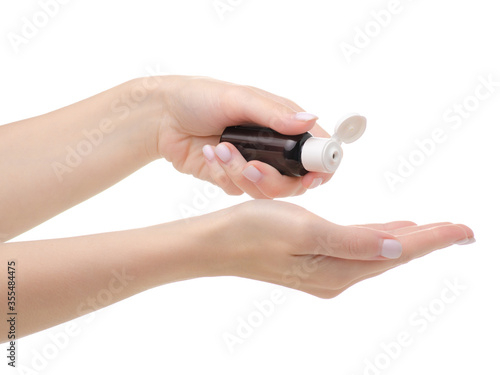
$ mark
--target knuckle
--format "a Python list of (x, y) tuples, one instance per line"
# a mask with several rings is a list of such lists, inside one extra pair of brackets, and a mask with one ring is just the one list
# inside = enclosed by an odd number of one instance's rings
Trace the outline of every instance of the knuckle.
[(224, 172), (220, 172), (213, 175), (213, 177), (214, 183), (224, 190), (225, 193), (229, 195), (240, 195), (244, 193), (233, 183), (231, 178)]
[(233, 177), (241, 178), (242, 176), (241, 175), (243, 171), (244, 167), (245, 164), (240, 163), (233, 160), (230, 163), (224, 166), (224, 170), (225, 170), (227, 174)]
[(279, 197), (279, 192), (274, 189), (266, 189), (262, 192), (270, 199), (274, 199)]
[(233, 196), (238, 196), (243, 194), (243, 191), (237, 187), (233, 185), (231, 185), (223, 188), (222, 188), (226, 194)]
[(223, 189), (226, 190), (226, 188), (230, 187), (232, 183), (232, 182), (228, 175), (224, 172), (219, 172), (221, 173), (215, 173), (213, 177), (215, 182), (219, 186)]
[(272, 199), (280, 197), (281, 193), (281, 187), (277, 184), (273, 183), (269, 184), (269, 183), (264, 186), (261, 186), (261, 191), (268, 197)]
[(235, 190), (237, 189), (232, 189), (228, 191), (225, 192), (229, 195), (234, 196), (239, 196), (243, 194), (243, 191), (239, 190), (241, 189)]
[(298, 196), (302, 195), (309, 189), (302, 187), (298, 189), (298, 190), (293, 193), (293, 196)]
[(282, 132), (286, 130), (284, 126), (285, 126), (283, 122), (283, 116), (286, 112), (286, 110), (282, 109), (280, 110), (282, 111), (274, 111), (268, 118), (268, 122), (267, 126), (268, 126), (279, 132)]

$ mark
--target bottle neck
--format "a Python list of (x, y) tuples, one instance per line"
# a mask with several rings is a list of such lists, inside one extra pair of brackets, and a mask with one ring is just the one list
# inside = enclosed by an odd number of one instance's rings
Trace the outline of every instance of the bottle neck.
[(339, 143), (336, 139), (328, 138), (310, 137), (304, 143), (301, 152), (301, 161), (305, 169), (312, 172), (316, 172), (333, 173), (338, 167), (342, 158), (343, 153)]

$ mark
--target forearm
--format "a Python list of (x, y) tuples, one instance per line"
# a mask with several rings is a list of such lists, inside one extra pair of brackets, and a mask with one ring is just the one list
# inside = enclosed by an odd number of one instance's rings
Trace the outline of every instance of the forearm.
[(161, 101), (157, 100), (160, 77), (150, 77), (130, 81), (77, 103), (46, 114), (0, 127), (0, 174), (3, 178), (0, 187), (0, 240), (8, 240), (105, 189), (157, 158), (157, 125), (162, 109)]
[[(218, 231), (216, 222), (198, 224), (197, 220), (181, 221), (133, 230), (63, 239), (0, 244), (0, 295), (6, 296), (8, 284), (7, 263), (14, 259), (16, 268), (15, 281), (17, 322), (16, 337), (21, 337), (53, 326), (106, 306), (150, 288), (172, 282), (204, 276), (215, 276), (223, 273), (224, 263), (218, 250), (209, 250), (210, 238)], [(2, 334), (0, 342), (7, 341), (6, 302), (1, 307), (0, 331)]]

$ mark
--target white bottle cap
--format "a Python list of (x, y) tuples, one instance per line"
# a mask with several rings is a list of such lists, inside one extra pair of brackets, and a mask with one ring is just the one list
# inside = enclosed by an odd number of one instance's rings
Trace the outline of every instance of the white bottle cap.
[(353, 114), (343, 118), (337, 123), (334, 134), (329, 138), (310, 137), (304, 142), (301, 153), (301, 161), (304, 167), (307, 171), (333, 173), (338, 167), (343, 155), (343, 151), (341, 147), (342, 142), (347, 143), (353, 142), (360, 138), (366, 129), (366, 118), (357, 114)]
[(335, 128), (335, 132), (332, 138), (335, 137), (341, 142), (347, 143), (351, 143), (355, 141), (360, 138), (363, 134), (366, 128), (366, 118), (357, 114), (351, 114), (346, 116), (339, 120)]

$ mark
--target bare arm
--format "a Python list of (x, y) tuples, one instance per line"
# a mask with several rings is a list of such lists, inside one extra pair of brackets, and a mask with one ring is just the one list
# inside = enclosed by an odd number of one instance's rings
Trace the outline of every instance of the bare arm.
[[(297, 206), (268, 200), (256, 200), (226, 210), (192, 219), (135, 230), (63, 239), (0, 244), (0, 295), (7, 295), (7, 261), (16, 261), (17, 284), (18, 338), (71, 319), (158, 285), (196, 277), (223, 275), (236, 275), (284, 285), (322, 297), (334, 297), (353, 284), (432, 251), (460, 241), (473, 241), (473, 232), (464, 225), (440, 223), (420, 227), (408, 222), (362, 227), (342, 227), (324, 220)], [(244, 122), (253, 122), (287, 134), (297, 134), (309, 130), (316, 135), (328, 135), (315, 122), (316, 116), (305, 113), (293, 102), (257, 89), (204, 78), (178, 77), (153, 77), (133, 80), (78, 103), (44, 115), (0, 127), (0, 240), (6, 241), (105, 189), (152, 160), (163, 157), (172, 162), (178, 170), (215, 183), (231, 194), (247, 193), (256, 198), (269, 198), (302, 194), (310, 187), (329, 180), (331, 175), (311, 172), (300, 178), (282, 176), (274, 168), (256, 161), (246, 162), (233, 146), (219, 145), (211, 155), (202, 155), (202, 147), (207, 144), (212, 151), (225, 127)], [(243, 172), (248, 166), (258, 170), (261, 178), (248, 180)], [(217, 156), (220, 147), (229, 147), (223, 160)], [(1, 318), (0, 332), (7, 332), (7, 321)], [(3, 318), (6, 308), (3, 304), (0, 312)]]
[[(17, 313), (16, 339), (91, 312), (155, 286), (200, 276), (209, 276), (214, 261), (203, 257), (210, 252), (201, 252), (199, 244), (206, 239), (206, 233), (210, 230), (208, 226), (196, 228), (196, 237), (186, 231), (196, 222), (194, 218), (189, 226), (184, 222), (177, 222), (133, 230), (70, 238), (0, 244), (0, 292), (2, 296), (7, 296), (7, 261), (15, 261), (16, 298), (15, 309)], [(0, 324), (1, 342), (7, 341), (5, 333), (9, 331), (6, 316), (6, 303), (2, 303)], [(211, 259), (215, 259), (215, 254), (210, 254)]]
[[(180, 171), (217, 184), (229, 194), (241, 194), (245, 192), (256, 198), (270, 198), (302, 194), (310, 187), (330, 180), (331, 174), (312, 172), (301, 178), (283, 176), (273, 167), (257, 161), (246, 162), (234, 147), (221, 145), (231, 157), (222, 160), (212, 152), (212, 158), (203, 157), (202, 149), (206, 144), (212, 149), (216, 146), (225, 127), (249, 121), (288, 134), (298, 134), (310, 130), (314, 135), (329, 136), (317, 125), (315, 116), (304, 112), (298, 105), (289, 100), (258, 89), (201, 77), (163, 76), (135, 79), (79, 102), (46, 114), (0, 127), (0, 241), (10, 239), (107, 188), (153, 160), (164, 157)], [(251, 166), (253, 173), (252, 181), (245, 176), (244, 170)], [(255, 180), (256, 172), (261, 178)]]
[[(39, 331), (98, 309), (153, 287), (172, 282), (199, 277), (232, 275), (265, 281), (300, 290), (324, 298), (335, 297), (355, 283), (374, 276), (435, 250), (460, 242), (473, 242), (473, 233), (467, 226), (448, 223), (440, 223), (422, 226), (409, 222), (396, 222), (387, 224), (360, 226), (342, 226), (334, 224), (290, 203), (267, 200), (255, 200), (217, 212), (190, 219), (134, 230), (63, 239), (0, 244), (0, 295), (7, 295), (7, 261), (16, 260), (18, 282), (16, 288), (18, 320), (16, 338)], [(0, 332), (9, 332), (3, 303), (1, 306)], [(2, 333), (0, 342), (7, 341), (6, 335)]]
[(158, 117), (157, 112), (162, 108), (154, 108), (155, 81), (151, 78), (133, 80), (70, 106), (39, 116), (0, 127), (0, 173), (2, 180), (0, 187), (0, 240), (6, 241), (102, 191), (148, 163), (155, 158), (156, 145), (152, 144), (156, 139)]

